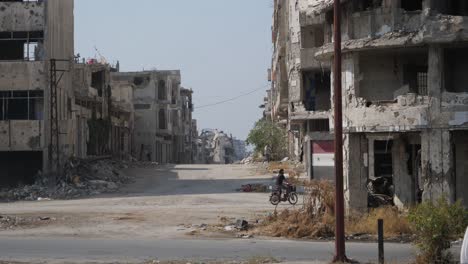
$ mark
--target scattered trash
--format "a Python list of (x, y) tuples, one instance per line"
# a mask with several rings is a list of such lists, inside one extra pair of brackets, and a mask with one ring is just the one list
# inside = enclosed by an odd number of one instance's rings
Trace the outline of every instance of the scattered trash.
[(240, 219), (236, 221), (236, 226), (235, 224), (236, 229), (241, 230), (246, 230), (248, 227), (248, 222), (244, 220)]
[(225, 226), (224, 229), (226, 231), (234, 231), (236, 227), (233, 225), (227, 225), (229, 226)]

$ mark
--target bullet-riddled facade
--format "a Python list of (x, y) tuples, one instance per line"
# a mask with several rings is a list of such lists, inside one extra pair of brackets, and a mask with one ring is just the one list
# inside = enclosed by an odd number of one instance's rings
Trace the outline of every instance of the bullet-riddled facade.
[[(468, 68), (468, 36), (465, 31), (468, 24), (468, 6), (466, 1), (417, 0), (413, 1), (389, 0), (371, 1), (342, 1), (343, 79), (345, 184), (346, 198), (349, 208), (363, 209), (368, 207), (367, 180), (385, 177), (391, 180), (393, 201), (399, 206), (405, 206), (446, 195), (452, 201), (460, 199), (468, 206), (468, 198), (462, 188), (467, 185), (468, 153), (468, 86), (465, 73)], [(298, 145), (306, 146), (302, 155), (312, 177), (317, 170), (313, 164), (323, 161), (323, 156), (318, 160), (316, 153), (333, 152), (332, 144), (314, 145), (318, 138), (328, 141), (333, 130), (332, 101), (332, 72), (333, 45), (332, 41), (333, 19), (332, 0), (314, 1), (291, 0), (276, 3), (274, 12), (283, 14), (286, 18), (281, 20), (291, 35), (283, 40), (277, 39), (286, 37), (275, 33), (277, 43), (286, 43), (275, 48), (275, 54), (282, 51), (287, 74), (279, 75), (275, 68), (278, 56), (274, 54), (272, 94), (281, 94), (282, 89), (288, 91), (288, 114), (287, 122), (290, 132), (300, 136), (290, 135), (290, 149), (293, 154), (297, 154)], [(305, 128), (294, 128), (294, 124), (306, 116)], [(272, 118), (278, 120), (278, 112), (272, 111)], [(311, 109), (316, 110), (303, 112), (303, 107)]]

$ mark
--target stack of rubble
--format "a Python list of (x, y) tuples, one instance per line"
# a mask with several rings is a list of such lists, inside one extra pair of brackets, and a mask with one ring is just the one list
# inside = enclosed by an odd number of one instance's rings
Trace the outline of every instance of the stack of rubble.
[(38, 179), (34, 185), (18, 187), (19, 188), (5, 190), (0, 193), (0, 200), (10, 201), (21, 200), (26, 200), (30, 201), (35, 200), (62, 199), (71, 199), (97, 194), (114, 192), (118, 190), (121, 185), (132, 182), (132, 179), (121, 173), (120, 170), (129, 166), (127, 164), (110, 160), (106, 160), (88, 159), (84, 160), (78, 159), (72, 159), (64, 166), (64, 172), (61, 177), (57, 180), (57, 184), (52, 183), (50, 178), (42, 177)]

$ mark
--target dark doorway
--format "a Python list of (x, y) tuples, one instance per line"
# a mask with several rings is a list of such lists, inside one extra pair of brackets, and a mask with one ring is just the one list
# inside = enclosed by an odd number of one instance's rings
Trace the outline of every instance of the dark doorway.
[(35, 181), (39, 171), (42, 171), (42, 166), (43, 162), (42, 157), (42, 152), (28, 152), (0, 152), (0, 187), (14, 187), (24, 185), (32, 185)]

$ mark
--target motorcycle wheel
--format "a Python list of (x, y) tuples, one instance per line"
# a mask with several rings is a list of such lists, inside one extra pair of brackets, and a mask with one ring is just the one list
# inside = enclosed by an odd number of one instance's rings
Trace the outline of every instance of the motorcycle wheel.
[(275, 194), (274, 194), (270, 196), (270, 202), (271, 204), (276, 206), (277, 205), (280, 203), (280, 199), (279, 195)]
[(294, 192), (293, 192), (289, 194), (288, 200), (291, 205), (296, 205), (298, 201), (298, 197), (296, 193)]

